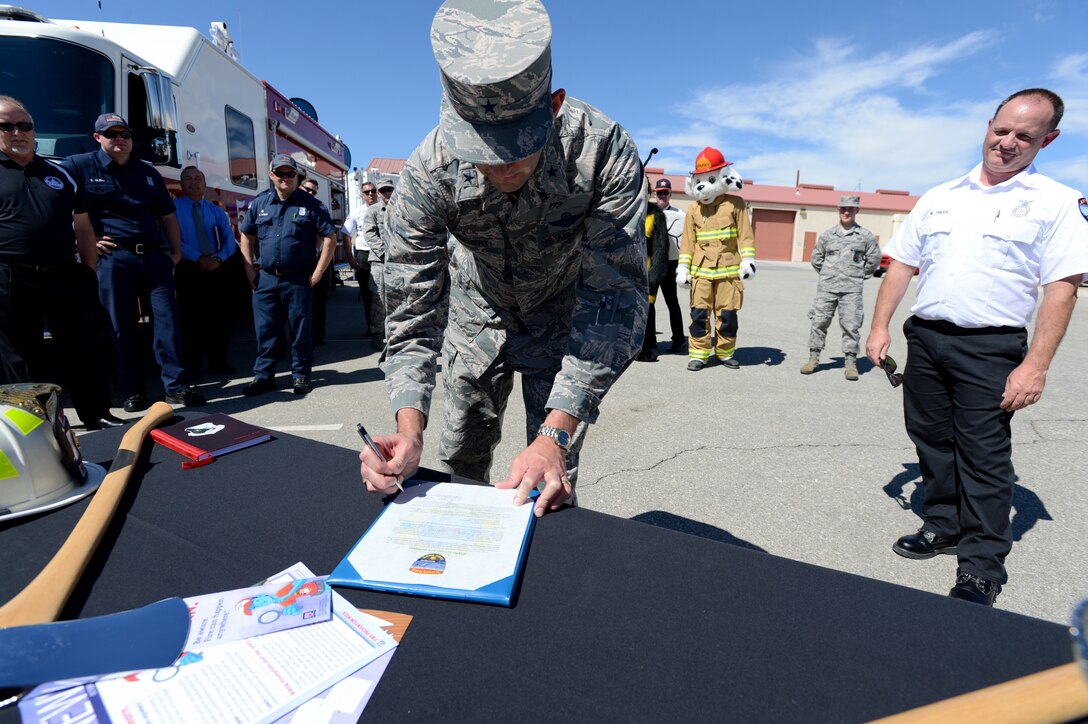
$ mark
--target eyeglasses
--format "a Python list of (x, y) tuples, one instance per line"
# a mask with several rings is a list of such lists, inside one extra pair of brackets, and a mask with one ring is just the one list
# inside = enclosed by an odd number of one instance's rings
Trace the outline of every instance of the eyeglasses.
[(126, 130), (118, 131), (114, 131), (107, 130), (98, 134), (110, 140), (119, 138), (124, 139), (132, 139), (132, 133)]
[(308, 186), (301, 186), (302, 190), (311, 195), (316, 195), (319, 189)]
[(390, 187), (386, 187), (379, 190), (379, 192), (383, 195), (387, 195), (392, 193), (394, 188)]
[(660, 190), (655, 192), (657, 197), (663, 197), (671, 195), (671, 191), (665, 190)]
[(881, 368), (885, 371), (890, 383), (893, 388), (900, 386), (903, 381), (903, 375), (900, 373), (896, 373), (897, 365), (895, 361), (890, 356), (886, 356), (880, 363)]
[(368, 190), (364, 190), (361, 192), (365, 195), (374, 195), (377, 193), (376, 189), (370, 189)]
[(297, 172), (293, 170), (273, 170), (272, 174), (279, 178), (289, 179), (297, 177)]
[(838, 209), (840, 213), (857, 212), (858, 210), (857, 208), (853, 207), (841, 207)]
[(30, 133), (34, 128), (33, 122), (23, 121), (17, 122), (0, 122), (0, 131), (7, 133), (11, 133), (16, 129), (23, 133)]

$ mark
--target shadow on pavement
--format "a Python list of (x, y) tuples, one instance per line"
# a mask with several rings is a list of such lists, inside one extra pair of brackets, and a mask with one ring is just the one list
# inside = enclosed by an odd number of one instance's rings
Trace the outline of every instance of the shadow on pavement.
[(763, 365), (772, 366), (776, 366), (780, 365), (785, 361), (786, 355), (782, 350), (776, 348), (762, 347), (738, 347), (734, 354), (734, 358), (743, 366)]
[(643, 513), (633, 516), (632, 520), (697, 536), (758, 552), (767, 553), (762, 548), (739, 538), (720, 528), (663, 511), (657, 510)]
[[(1011, 523), (1013, 541), (1017, 542), (1041, 520), (1048, 521), (1053, 520), (1042, 500), (1031, 490), (1017, 483), (1014, 487), (1013, 504), (1014, 511)], [(903, 463), (904, 471), (896, 475), (883, 489), (886, 494), (893, 499), (905, 510), (912, 510), (922, 521), (923, 501), (924, 496), (919, 464), (915, 463)], [(906, 486), (913, 483), (913, 489), (908, 500), (905, 494)]]

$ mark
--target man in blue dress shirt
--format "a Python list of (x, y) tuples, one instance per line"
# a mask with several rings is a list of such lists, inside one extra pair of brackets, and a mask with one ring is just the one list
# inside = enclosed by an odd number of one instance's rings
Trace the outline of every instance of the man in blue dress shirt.
[(97, 260), (91, 258), (97, 269), (100, 298), (113, 324), (117, 382), (125, 398), (124, 409), (130, 413), (147, 409), (146, 382), (138, 341), (136, 307), (139, 297), (149, 295), (154, 347), (167, 403), (189, 406), (205, 405), (204, 398), (189, 387), (189, 380), (179, 358), (180, 339), (173, 268), (180, 258), (180, 237), (172, 199), (158, 170), (133, 155), (132, 131), (125, 118), (115, 113), (106, 113), (96, 119), (94, 137), (101, 147), (98, 151), (71, 156), (62, 163), (83, 190), (86, 212), (74, 216), (74, 227), (80, 248), (96, 248)]
[(205, 356), (208, 360), (208, 372), (230, 375), (237, 371), (227, 363), (228, 339), (233, 316), (231, 286), (235, 278), (226, 262), (238, 249), (226, 211), (204, 198), (207, 187), (204, 173), (194, 166), (186, 166), (181, 173), (182, 196), (174, 200), (181, 237), (181, 259), (175, 268), (183, 362), (192, 380), (199, 378), (201, 365)]
[[(253, 289), (253, 309), (258, 352), (254, 365), (254, 380), (242, 390), (247, 397), (275, 389), (276, 341), (286, 322), (292, 347), (292, 386), (295, 394), (309, 393), (313, 352), (312, 325), (312, 288), (319, 283), (332, 259), (336, 230), (324, 205), (314, 197), (300, 190), (298, 167), (291, 155), (279, 154), (270, 163), (271, 188), (258, 195), (251, 204), (240, 227), (240, 244), (248, 278)], [(322, 242), (320, 256), (315, 248), (319, 236)]]

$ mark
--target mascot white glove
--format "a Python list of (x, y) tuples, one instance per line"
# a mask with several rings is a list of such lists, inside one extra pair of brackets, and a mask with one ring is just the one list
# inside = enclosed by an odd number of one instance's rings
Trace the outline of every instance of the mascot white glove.
[(742, 279), (746, 280), (755, 276), (756, 270), (754, 260), (750, 259), (743, 259), (740, 266), (740, 275)]
[(678, 265), (676, 273), (676, 284), (685, 286), (689, 285), (691, 277), (688, 265)]

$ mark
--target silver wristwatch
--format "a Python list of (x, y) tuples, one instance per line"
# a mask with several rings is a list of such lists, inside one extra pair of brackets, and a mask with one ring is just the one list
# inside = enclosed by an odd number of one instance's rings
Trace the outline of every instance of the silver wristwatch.
[(564, 430), (546, 425), (542, 425), (538, 430), (538, 436), (542, 436), (550, 438), (561, 448), (565, 451), (570, 451), (573, 446), (573, 439), (570, 433)]

